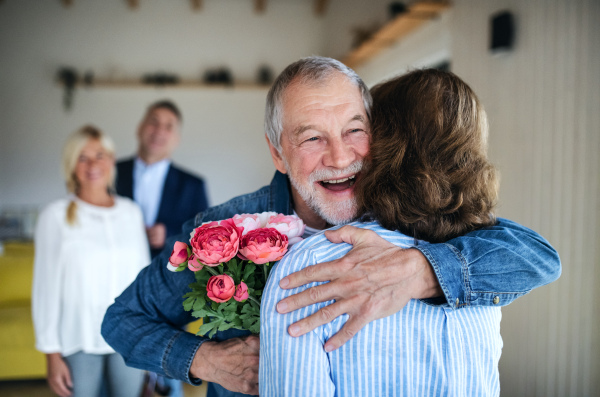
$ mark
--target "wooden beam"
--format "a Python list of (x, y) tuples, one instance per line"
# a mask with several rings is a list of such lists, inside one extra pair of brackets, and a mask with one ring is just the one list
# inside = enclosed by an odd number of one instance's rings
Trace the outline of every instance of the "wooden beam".
[(203, 3), (203, 1), (201, 0), (191, 0), (191, 4), (192, 8), (194, 11), (198, 11), (202, 9)]
[(329, 0), (315, 0), (315, 4), (314, 11), (317, 16), (321, 16), (325, 14), (325, 13)]
[(266, 7), (266, 0), (256, 0), (254, 1), (255, 5), (255, 12), (258, 13), (262, 13), (265, 11)]
[(382, 50), (392, 45), (399, 40), (420, 27), (425, 23), (436, 18), (450, 6), (449, 1), (433, 1), (422, 1), (412, 4), (407, 12), (401, 14), (384, 26), (368, 40), (357, 48), (352, 51), (342, 60), (348, 67), (355, 68), (370, 59)]
[(136, 9), (139, 5), (139, 0), (126, 0), (128, 4), (130, 9)]

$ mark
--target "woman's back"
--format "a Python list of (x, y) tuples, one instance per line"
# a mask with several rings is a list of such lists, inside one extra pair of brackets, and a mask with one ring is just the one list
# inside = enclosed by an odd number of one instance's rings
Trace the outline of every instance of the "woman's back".
[[(324, 342), (339, 331), (348, 318), (344, 315), (304, 336), (293, 338), (288, 335), (287, 328), (293, 323), (332, 303), (326, 302), (284, 315), (276, 313), (275, 306), (281, 299), (312, 286), (308, 285), (296, 290), (283, 290), (277, 285), (281, 278), (304, 267), (342, 257), (352, 248), (349, 244), (332, 244), (321, 233), (295, 246), (273, 270), (264, 293), (261, 314), (261, 368), (266, 368), (260, 375), (261, 395), (277, 395), (283, 393), (287, 396), (317, 395), (321, 396), (466, 395), (491, 396), (499, 395), (498, 363), (502, 348), (500, 332), (501, 309), (485, 307), (453, 309), (448, 305), (435, 306), (418, 300), (411, 300), (404, 309), (392, 316), (369, 323), (353, 338), (339, 349), (329, 353), (323, 351)], [(352, 224), (358, 227), (372, 230), (395, 245), (409, 248), (417, 244), (427, 244), (397, 232), (386, 230), (375, 222)]]

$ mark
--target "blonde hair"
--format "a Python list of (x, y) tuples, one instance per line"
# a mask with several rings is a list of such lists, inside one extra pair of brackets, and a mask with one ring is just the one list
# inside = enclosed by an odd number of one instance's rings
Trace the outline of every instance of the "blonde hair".
[[(62, 163), (62, 170), (68, 192), (77, 194), (79, 189), (79, 183), (75, 175), (75, 169), (79, 157), (84, 146), (92, 139), (99, 141), (104, 149), (111, 155), (114, 155), (114, 144), (112, 140), (99, 129), (91, 125), (87, 125), (82, 127), (69, 136), (63, 148)], [(76, 223), (76, 214), (77, 206), (75, 201), (71, 200), (67, 209), (66, 219), (68, 224), (72, 225)], [(108, 188), (114, 191), (115, 170), (113, 169)]]

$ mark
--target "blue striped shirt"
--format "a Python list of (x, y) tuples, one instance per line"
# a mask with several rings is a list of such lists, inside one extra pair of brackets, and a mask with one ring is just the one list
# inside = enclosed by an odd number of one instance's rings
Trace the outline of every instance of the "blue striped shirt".
[[(277, 284), (281, 278), (304, 267), (342, 257), (352, 248), (349, 244), (332, 244), (321, 233), (296, 245), (274, 268), (264, 292), (261, 314), (259, 389), (261, 397), (282, 396), (499, 396), (498, 363), (502, 348), (500, 332), (501, 310), (497, 307), (469, 307), (456, 310), (447, 305), (433, 306), (418, 300), (411, 300), (399, 313), (370, 323), (338, 350), (326, 354), (323, 347), (326, 340), (340, 330), (349, 316), (345, 315), (298, 338), (288, 336), (287, 328), (293, 323), (315, 312), (334, 301), (317, 304), (283, 315), (277, 313), (274, 306), (282, 299), (317, 284), (315, 283), (293, 290), (281, 290)], [(409, 247), (426, 243), (386, 229), (373, 222), (352, 225), (374, 231), (397, 246)]]

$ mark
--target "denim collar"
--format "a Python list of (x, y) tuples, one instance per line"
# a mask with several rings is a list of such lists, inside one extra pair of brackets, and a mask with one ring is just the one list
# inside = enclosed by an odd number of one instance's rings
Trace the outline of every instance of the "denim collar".
[(278, 171), (277, 170), (271, 182), (269, 207), (271, 211), (288, 215), (293, 214), (293, 205), (291, 193), (291, 187), (288, 176)]

